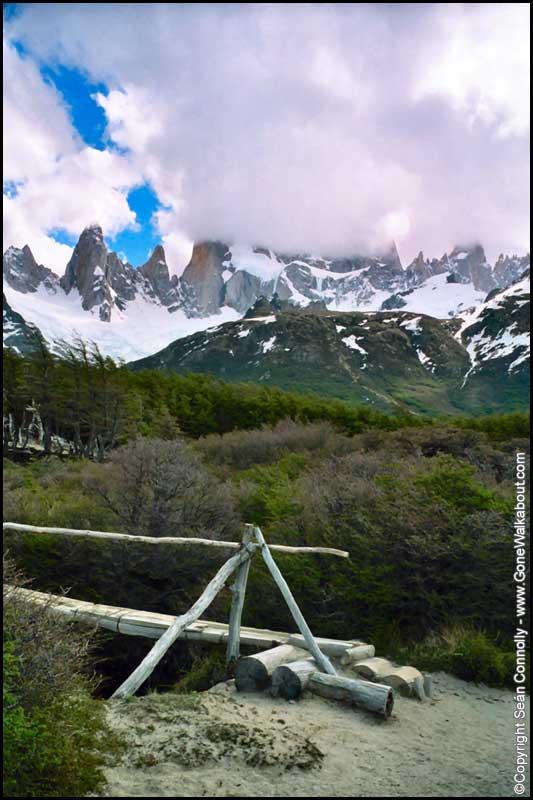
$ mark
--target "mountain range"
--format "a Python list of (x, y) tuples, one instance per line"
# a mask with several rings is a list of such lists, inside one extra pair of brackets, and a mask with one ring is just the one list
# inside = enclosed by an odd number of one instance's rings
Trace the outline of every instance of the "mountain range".
[(440, 320), (426, 314), (415, 314), (401, 310), (373, 312), (340, 312), (317, 307), (295, 308), (278, 301), (260, 300), (240, 321), (230, 322), (178, 340), (152, 356), (130, 364), (130, 368), (211, 373), (225, 380), (257, 382), (369, 404), (387, 411), (409, 410), (418, 413), (443, 413), (522, 410), (528, 402), (529, 382), (529, 278), (527, 274), (509, 288), (492, 292), (487, 301), (461, 319)]
[(524, 406), (529, 375), (528, 323), (529, 293), (529, 256), (502, 255), (490, 266), (480, 244), (457, 247), (440, 259), (428, 259), (421, 253), (404, 269), (394, 243), (379, 254), (330, 258), (301, 254), (285, 255), (268, 249), (206, 241), (195, 244), (189, 263), (180, 277), (170, 274), (163, 247), (157, 246), (146, 263), (137, 269), (108, 250), (99, 224), (86, 226), (61, 277), (36, 261), (29, 247), (8, 249), (4, 255), (4, 343), (22, 352), (31, 347), (37, 332), (50, 342), (78, 335), (96, 342), (104, 352), (138, 366), (214, 373), (227, 379), (269, 382), (288, 388), (305, 389), (388, 408), (434, 409), (447, 413), (481, 408), (499, 410)]

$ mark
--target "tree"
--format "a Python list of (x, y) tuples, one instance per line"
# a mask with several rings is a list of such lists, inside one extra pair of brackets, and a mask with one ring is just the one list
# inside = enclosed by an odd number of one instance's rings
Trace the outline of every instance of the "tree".
[(157, 536), (178, 536), (201, 535), (206, 538), (222, 538), (237, 527), (238, 522), (233, 499), (228, 488), (207, 472), (190, 446), (180, 439), (170, 440), (139, 438), (112, 452), (101, 476), (93, 480), (92, 489), (112, 511), (128, 532)]

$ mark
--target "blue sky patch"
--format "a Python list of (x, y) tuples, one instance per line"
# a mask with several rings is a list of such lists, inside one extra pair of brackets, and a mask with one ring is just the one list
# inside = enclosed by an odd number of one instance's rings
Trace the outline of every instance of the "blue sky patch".
[(56, 228), (47, 232), (47, 235), (52, 238), (59, 243), (67, 245), (73, 247), (76, 245), (78, 238), (77, 236), (69, 234), (65, 229), (60, 228)]
[[(54, 87), (61, 97), (67, 110), (73, 127), (86, 145), (101, 151), (107, 150), (126, 155), (128, 151), (110, 140), (107, 130), (107, 119), (104, 110), (93, 97), (98, 93), (108, 95), (108, 88), (103, 82), (95, 81), (82, 69), (53, 61), (45, 64), (37, 62), (43, 81)], [(109, 248), (116, 251), (134, 266), (139, 266), (146, 262), (155, 246), (162, 241), (153, 222), (153, 214), (163, 207), (151, 186), (146, 183), (130, 191), (127, 197), (129, 206), (135, 214), (138, 225), (137, 230), (127, 229), (112, 237), (106, 236), (106, 242)], [(59, 243), (74, 247), (82, 230), (73, 235), (59, 225), (46, 234)], [(3, 9), (4, 21), (7, 22), (24, 11), (24, 4), (5, 3)], [(33, 54), (22, 41), (11, 39), (10, 43), (17, 51), (21, 58), (33, 60)], [(22, 184), (14, 181), (6, 181), (3, 185), (3, 195), (10, 198), (16, 197)], [(105, 235), (105, 224), (102, 220)]]
[(139, 266), (145, 263), (156, 245), (161, 243), (161, 238), (154, 226), (152, 220), (153, 213), (163, 207), (149, 184), (145, 184), (130, 191), (127, 198), (129, 206), (135, 213), (140, 230), (124, 230), (113, 238), (106, 237), (106, 241), (111, 249), (126, 254), (128, 261), (134, 266)]
[(92, 96), (98, 92), (107, 95), (107, 87), (101, 83), (92, 83), (80, 70), (59, 65), (41, 67), (41, 74), (45, 82), (52, 84), (62, 96), (68, 108), (72, 123), (84, 142), (94, 148), (104, 150), (108, 145), (106, 133), (106, 118), (104, 109), (99, 106)]
[(12, 198), (16, 197), (19, 191), (19, 188), (25, 183), (22, 181), (7, 180), (3, 182), (3, 195), (7, 197)]

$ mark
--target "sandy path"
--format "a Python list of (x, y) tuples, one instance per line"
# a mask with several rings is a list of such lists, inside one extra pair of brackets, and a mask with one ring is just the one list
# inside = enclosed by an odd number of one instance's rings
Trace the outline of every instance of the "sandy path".
[(184, 696), (165, 694), (108, 703), (112, 724), (127, 737), (129, 748), (123, 764), (108, 770), (108, 797), (200, 797), (204, 796), (281, 797), (450, 796), (455, 797), (512, 796), (513, 756), (513, 693), (477, 686), (437, 673), (433, 701), (423, 703), (397, 696), (394, 714), (386, 723), (366, 713), (309, 695), (296, 704), (274, 699), (265, 694), (243, 695), (223, 684), (207, 693)]

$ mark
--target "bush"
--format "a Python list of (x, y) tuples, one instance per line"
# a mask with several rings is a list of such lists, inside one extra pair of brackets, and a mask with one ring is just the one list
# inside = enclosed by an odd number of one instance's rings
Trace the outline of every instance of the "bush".
[(399, 648), (394, 655), (424, 670), (449, 672), (464, 680), (482, 683), (492, 686), (514, 688), (515, 653), (499, 645), (485, 632), (460, 624), (455, 624), (444, 628), (437, 634), (431, 634), (422, 642), (406, 648)]
[(118, 744), (107, 728), (102, 704), (90, 698), (95, 682), (87, 674), (92, 635), (86, 630), (67, 623), (51, 615), (46, 607), (26, 603), (19, 590), (20, 578), (9, 563), (4, 577), (12, 586), (4, 594), (3, 690), (4, 708), (3, 732), (4, 736), (3, 775), (4, 795), (18, 797), (55, 797), (82, 796), (101, 789), (105, 783), (103, 771), (108, 755), (117, 751)]
[(208, 538), (221, 538), (236, 527), (237, 519), (229, 489), (207, 472), (190, 446), (182, 440), (145, 439), (139, 438), (114, 451), (108, 462), (87, 486), (100, 502), (112, 512), (118, 524), (129, 532), (157, 536), (187, 536), (197, 533)]
[(207, 655), (202, 655), (195, 658), (186, 675), (173, 687), (177, 693), (184, 694), (191, 692), (205, 691), (217, 683), (225, 680), (226, 674), (225, 652), (221, 649), (214, 649)]
[(349, 452), (351, 448), (351, 439), (334, 428), (330, 422), (319, 422), (306, 424), (287, 419), (283, 419), (273, 426), (267, 426), (249, 431), (236, 431), (222, 435), (214, 434), (199, 440), (196, 446), (207, 462), (242, 470), (257, 464), (272, 464), (290, 453), (304, 452), (319, 452), (322, 458), (335, 453)]

